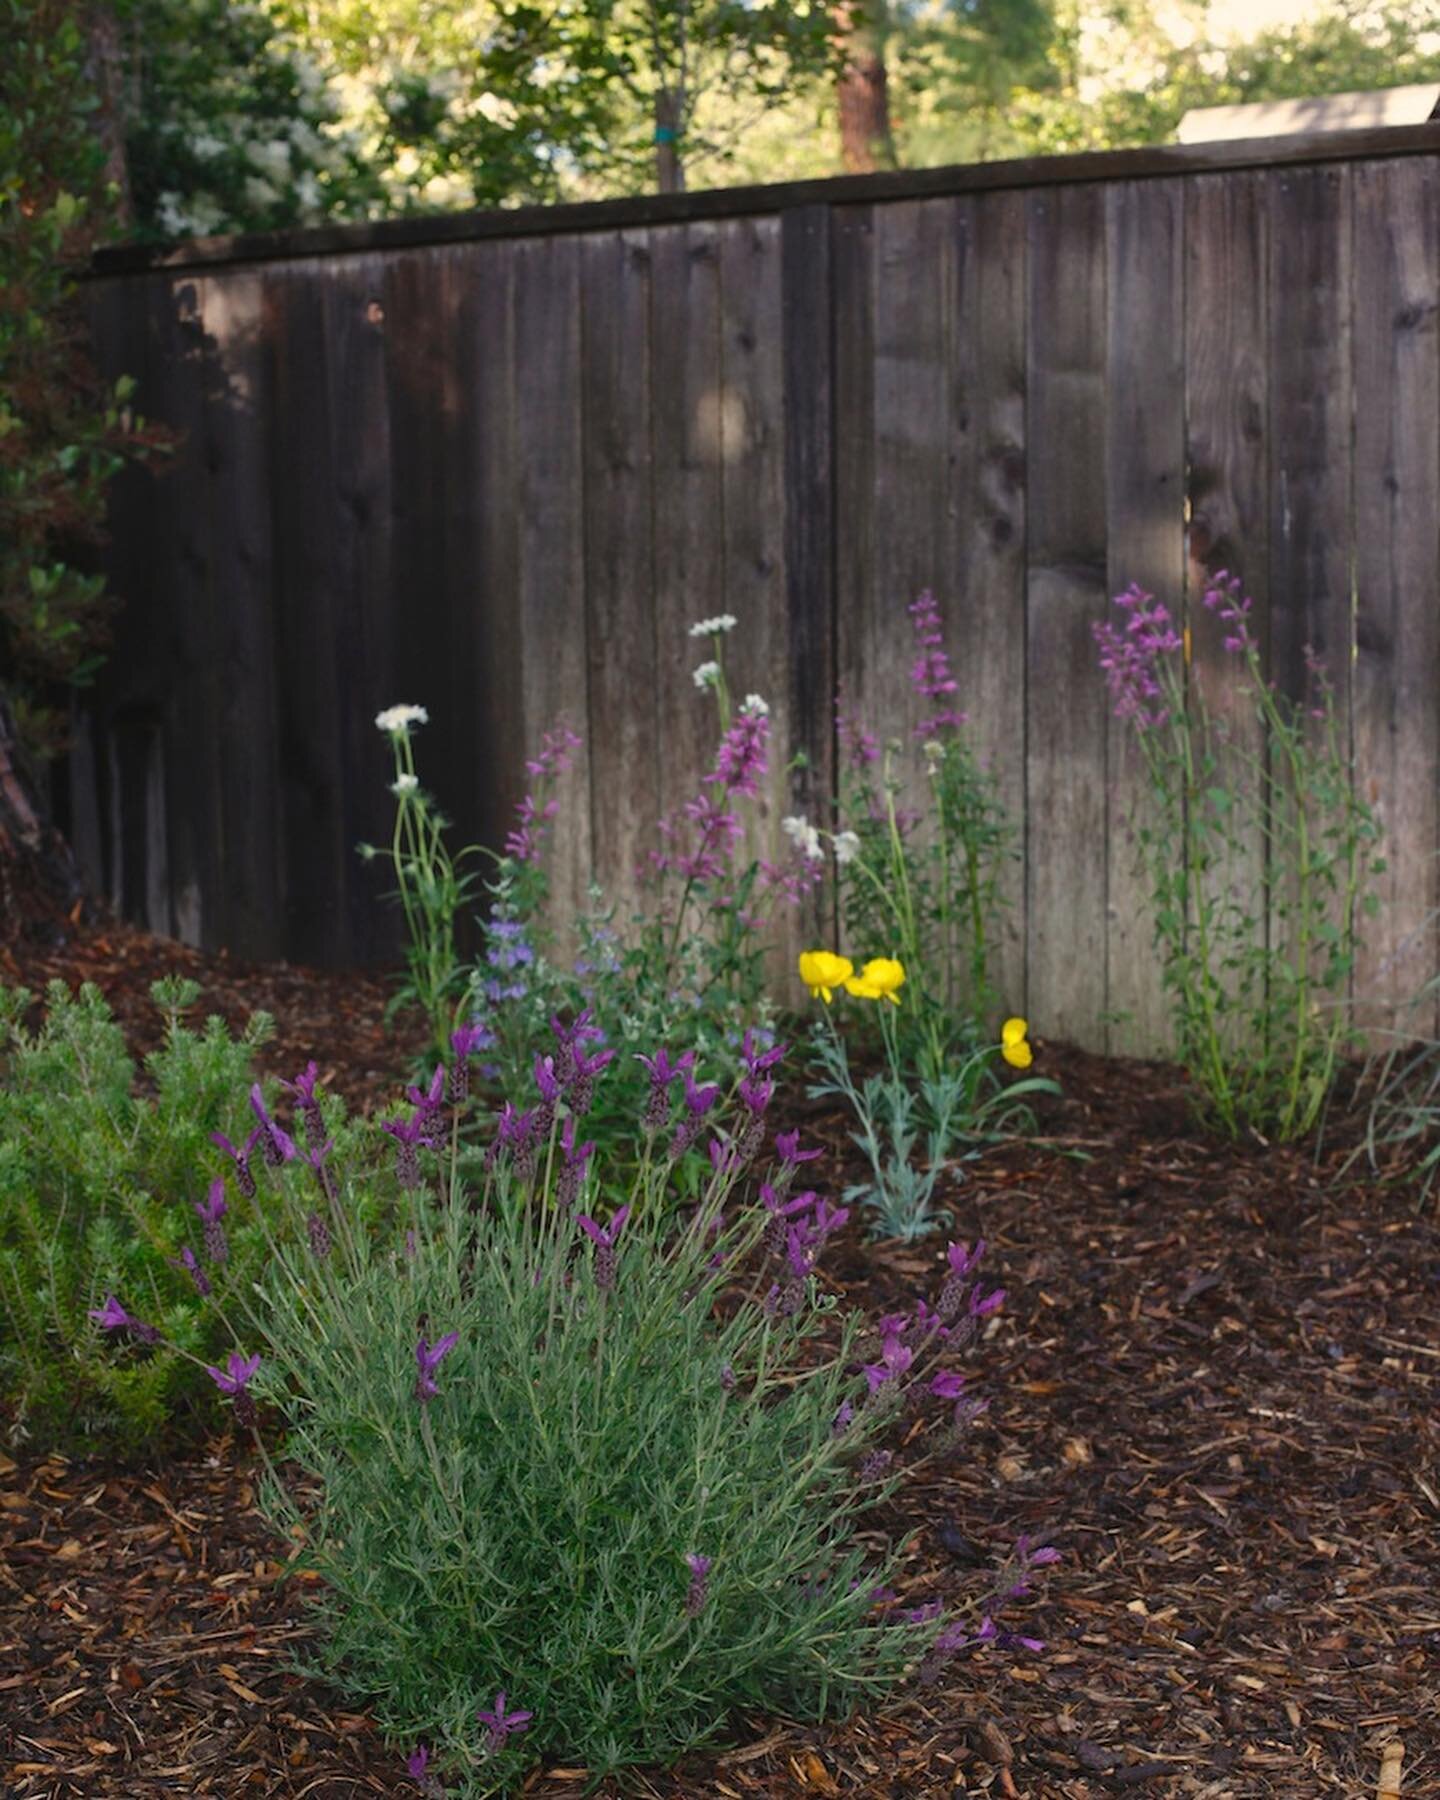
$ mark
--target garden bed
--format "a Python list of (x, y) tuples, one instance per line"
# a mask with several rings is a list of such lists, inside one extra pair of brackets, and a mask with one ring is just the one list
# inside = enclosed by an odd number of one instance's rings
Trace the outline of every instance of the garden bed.
[[(907, 1540), (906, 1599), (976, 1596), (1019, 1533), (1041, 1534), (1065, 1553), (1044, 1594), (1010, 1621), (1048, 1642), (1043, 1655), (986, 1649), (870, 1716), (818, 1731), (763, 1717), (738, 1723), (735, 1748), (632, 1783), (650, 1795), (1098, 1795), (1122, 1791), (1227, 1797), (1373, 1793), (1385, 1744), (1402, 1739), (1406, 1796), (1440, 1788), (1440, 1232), (1403, 1185), (1336, 1179), (1342, 1151), (1317, 1168), (1303, 1151), (1225, 1147), (1195, 1134), (1174, 1072), (1041, 1044), (1043, 1066), (1066, 1090), (1042, 1122), (1049, 1140), (987, 1151), (950, 1196), (956, 1237), (984, 1236), (1007, 1301), (974, 1359), (975, 1382), (991, 1407), (944, 1472), (907, 1484), (883, 1526)], [(38, 1796), (341, 1796), (412, 1791), (367, 1722), (284, 1668), (306, 1645), (306, 1584), (277, 1582), (276, 1546), (254, 1511), (249, 1459), (228, 1436), (187, 1457), (126, 1476), (59, 1459), (0, 1461), (0, 1763), (7, 1795)], [(381, 1031), (386, 985), (375, 977), (250, 968), (105, 926), (44, 951), (18, 950), (6, 979), (95, 979), (140, 1048), (152, 1026), (148, 982), (178, 972), (204, 982), (204, 1004), (237, 1021), (255, 1005), (277, 1014), (278, 1036), (260, 1060), (280, 1072), (311, 1057), (357, 1102), (388, 1095), (413, 1043)], [(879, 1313), (934, 1285), (944, 1241), (869, 1245), (854, 1220), (826, 1272), (851, 1301)], [(814, 1184), (837, 1192), (847, 1178), (844, 1121), (789, 1092), (782, 1117), (829, 1147)], [(539, 1796), (582, 1792), (584, 1771), (546, 1771), (525, 1787)]]

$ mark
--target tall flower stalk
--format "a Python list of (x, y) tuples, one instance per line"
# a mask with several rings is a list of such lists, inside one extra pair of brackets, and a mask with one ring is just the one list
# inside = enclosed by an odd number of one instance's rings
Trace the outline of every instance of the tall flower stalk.
[(1120, 616), (1094, 627), (1115, 716), (1129, 723), (1147, 775), (1151, 803), (1135, 832), (1139, 855), (1151, 887), (1154, 934), (1171, 1011), (1177, 1057), (1196, 1083), (1206, 1118), (1228, 1137), (1250, 1132), (1283, 1142), (1315, 1130), (1352, 1034), (1347, 998), (1370, 876), (1382, 871), (1379, 822), (1354, 783), (1352, 760), (1322, 660), (1306, 647), (1307, 693), (1302, 701), (1285, 697), (1268, 681), (1240, 579), (1221, 570), (1203, 593), (1202, 606), (1221, 626), (1247, 733), (1214, 714), (1189, 653), (1189, 640), (1164, 604), (1134, 585), (1114, 600)]

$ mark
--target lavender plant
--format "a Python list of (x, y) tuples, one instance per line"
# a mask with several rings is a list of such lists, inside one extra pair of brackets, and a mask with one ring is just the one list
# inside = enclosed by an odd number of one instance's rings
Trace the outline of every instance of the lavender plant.
[[(209, 1385), (180, 1352), (196, 1357), (219, 1347), (212, 1295), (252, 1279), (264, 1247), (265, 1206), (240, 1221), (228, 1215), (223, 1193), (203, 1192), (200, 1172), (215, 1154), (210, 1134), (255, 1150), (255, 1120), (245, 1093), (265, 1100), (252, 1075), (252, 1055), (272, 1034), (270, 1017), (257, 1012), (237, 1039), (216, 1016), (194, 1031), (182, 1022), (199, 995), (195, 983), (171, 980), (151, 989), (167, 1023), (163, 1043), (138, 1070), (99, 990), (87, 983), (74, 995), (60, 982), (49, 984), (43, 1021), (27, 1029), (34, 998), (25, 988), (0, 990), (0, 1384), (15, 1437), (132, 1452), (153, 1441), (208, 1392)], [(121, 1362), (102, 1353), (88, 1315), (109, 1292), (129, 1295), (163, 1334)]]
[[(1023, 1071), (1034, 1062), (1024, 1019), (1007, 1019), (1000, 1041), (955, 1057), (937, 1073), (912, 1076), (897, 1023), (908, 973), (898, 958), (872, 958), (857, 973), (850, 959), (822, 950), (800, 956), (800, 977), (825, 1006), (811, 1036), (812, 1059), (822, 1077), (807, 1090), (812, 1098), (835, 1097), (847, 1102), (859, 1128), (850, 1135), (870, 1166), (870, 1179), (848, 1186), (842, 1198), (870, 1209), (874, 1235), (913, 1241), (949, 1221), (949, 1213), (934, 1204), (941, 1179), (959, 1177), (957, 1153), (973, 1155), (973, 1146), (1007, 1131), (1034, 1127), (1027, 1097), (1060, 1091), (1052, 1081), (1029, 1077), (1003, 1086), (996, 1078), (997, 1059)], [(858, 1082), (852, 1072), (848, 1049), (829, 1009), (837, 989), (865, 1002), (876, 1002), (884, 1068)], [(916, 1156), (923, 1139), (924, 1157)]]
[(1006, 862), (1016, 855), (1015, 836), (991, 768), (983, 762), (970, 735), (968, 716), (956, 706), (959, 687), (946, 652), (937, 601), (927, 589), (908, 608), (917, 642), (910, 683), (927, 711), (910, 736), (922, 766), (929, 804), (917, 810), (904, 804), (905, 746), (893, 739), (885, 748), (840, 705), (838, 711), (842, 756), (840, 815), (844, 828), (832, 836), (840, 878), (840, 915), (843, 934), (851, 940), (884, 945), (909, 971), (911, 1003), (897, 1029), (907, 1055), (928, 1083), (942, 1083), (954, 1055), (977, 1053), (997, 1004), (992, 967), (995, 937), (1004, 904), (1000, 881)]
[[(581, 1760), (596, 1778), (630, 1763), (664, 1761), (721, 1735), (741, 1707), (818, 1717), (883, 1693), (910, 1670), (927, 1680), (999, 1633), (992, 1617), (944, 1614), (938, 1601), (902, 1608), (887, 1587), (895, 1559), (856, 1541), (855, 1526), (914, 1467), (954, 1453), (978, 1410), (955, 1363), (1004, 1298), (976, 1280), (982, 1249), (951, 1245), (943, 1292), (870, 1328), (822, 1291), (824, 1246), (847, 1215), (796, 1185), (810, 1153), (782, 1132), (765, 1158), (774, 1053), (751, 1052), (745, 1098), (726, 1116), (714, 1086), (691, 1105), (692, 1060), (655, 1050), (644, 1068), (650, 1090), (627, 1204), (603, 1213), (587, 1120), (597, 1080), (576, 1038), (536, 1074), (532, 1105), (503, 1107), (478, 1187), (463, 1188), (456, 1154), (467, 1097), (467, 1039), (394, 1127), (396, 1230), (389, 1239), (358, 1228), (336, 1204), (323, 1253), (294, 1211), (256, 1288), (229, 1297), (237, 1347), (207, 1372), (247, 1430), (273, 1405), (288, 1424), (281, 1459), (270, 1462), (263, 1504), (319, 1574), (320, 1670), (344, 1692), (371, 1704), (425, 1793), (511, 1793), (536, 1758)], [(670, 1189), (680, 1155), (702, 1134), (712, 1175), (692, 1206), (677, 1214)], [(1024, 1545), (998, 1596), (1015, 1598), (1054, 1551)], [(133, 1336), (140, 1326), (115, 1296), (96, 1324)]]
[(1203, 607), (1224, 629), (1224, 648), (1235, 661), (1239, 701), (1255, 727), (1253, 741), (1214, 714), (1169, 609), (1135, 586), (1115, 599), (1125, 623), (1101, 622), (1094, 628), (1116, 716), (1129, 721), (1149, 782), (1151, 806), (1135, 832), (1140, 859), (1151, 886), (1154, 934), (1170, 1006), (1178, 1059), (1197, 1085), (1205, 1118), (1228, 1137), (1250, 1132), (1281, 1142), (1304, 1137), (1316, 1127), (1345, 1051), (1353, 1040), (1345, 1003), (1363, 912), (1374, 909), (1364, 883), (1381, 870), (1378, 820), (1358, 789), (1324, 666), (1307, 647), (1310, 695), (1294, 703), (1268, 683), (1239, 578), (1220, 571), (1203, 595)]

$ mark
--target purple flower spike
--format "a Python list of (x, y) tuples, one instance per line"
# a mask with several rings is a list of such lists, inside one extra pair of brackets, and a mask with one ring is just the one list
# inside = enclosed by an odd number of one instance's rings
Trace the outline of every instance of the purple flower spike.
[(211, 1133), (211, 1140), (231, 1158), (235, 1168), (237, 1184), (242, 1194), (247, 1198), (254, 1198), (257, 1190), (250, 1164), (250, 1158), (256, 1146), (264, 1135), (263, 1127), (257, 1126), (249, 1135), (242, 1146), (235, 1146), (224, 1133), (218, 1131)]
[(627, 1204), (617, 1210), (607, 1227), (601, 1227), (588, 1215), (580, 1215), (577, 1221), (578, 1226), (595, 1245), (594, 1272), (596, 1287), (606, 1292), (614, 1286), (616, 1270), (616, 1246), (631, 1209)]
[(933, 1375), (929, 1384), (929, 1392), (940, 1399), (951, 1401), (958, 1399), (963, 1391), (965, 1378), (961, 1373), (950, 1371), (939, 1371)]
[(969, 1304), (969, 1312), (972, 1318), (981, 1318), (989, 1316), (999, 1310), (1006, 1297), (1006, 1289), (997, 1289), (982, 1298), (978, 1284), (972, 1292)]
[(533, 1712), (526, 1710), (507, 1711), (508, 1697), (504, 1689), (497, 1693), (493, 1709), (477, 1709), (476, 1717), (478, 1722), (489, 1728), (488, 1750), (492, 1755), (503, 1748), (508, 1738), (524, 1732), (533, 1718)]
[(436, 1396), (439, 1390), (434, 1380), (434, 1374), (440, 1363), (458, 1341), (459, 1332), (450, 1332), (431, 1347), (424, 1336), (419, 1337), (415, 1352), (419, 1372), (415, 1390), (416, 1397), (423, 1405)]
[(685, 1561), (691, 1572), (691, 1578), (685, 1604), (686, 1615), (692, 1618), (697, 1617), (704, 1607), (707, 1597), (708, 1576), (712, 1565), (712, 1558), (694, 1552), (685, 1554)]
[(212, 1284), (189, 1245), (182, 1247), (180, 1258), (174, 1261), (173, 1266), (182, 1267), (189, 1273), (197, 1293), (202, 1298), (208, 1298), (212, 1292)]
[(261, 1359), (259, 1353), (247, 1359), (232, 1350), (227, 1359), (227, 1370), (223, 1371), (213, 1366), (208, 1366), (207, 1371), (221, 1391), (231, 1396), (237, 1421), (244, 1428), (253, 1430), (259, 1420), (254, 1400), (248, 1389), (248, 1384), (260, 1367)]
[(788, 1168), (819, 1158), (824, 1152), (820, 1149), (802, 1151), (799, 1147), (800, 1133), (798, 1129), (777, 1133), (775, 1139), (775, 1147), (782, 1163)]
[(424, 1777), (429, 1761), (429, 1751), (427, 1746), (422, 1743), (411, 1754), (408, 1758), (406, 1764), (407, 1773), (417, 1781)]
[(206, 1254), (216, 1264), (223, 1264), (228, 1259), (228, 1241), (221, 1221), (228, 1210), (224, 1196), (225, 1188), (224, 1178), (217, 1178), (211, 1185), (207, 1201), (195, 1202), (195, 1208), (202, 1222)]
[(89, 1310), (88, 1317), (102, 1328), (107, 1331), (133, 1326), (135, 1322), (125, 1310), (116, 1297), (108, 1294), (102, 1308)]
[(293, 1140), (270, 1116), (264, 1104), (261, 1086), (256, 1082), (250, 1092), (250, 1105), (261, 1127), (264, 1159), (269, 1167), (277, 1168), (294, 1159), (298, 1153)]
[(927, 589), (907, 608), (912, 618), (919, 654), (911, 669), (911, 685), (923, 699), (940, 706), (938, 710), (915, 727), (915, 737), (922, 739), (934, 738), (942, 729), (959, 727), (965, 723), (967, 715), (955, 709), (951, 702), (958, 690), (944, 646), (938, 605), (931, 590)]

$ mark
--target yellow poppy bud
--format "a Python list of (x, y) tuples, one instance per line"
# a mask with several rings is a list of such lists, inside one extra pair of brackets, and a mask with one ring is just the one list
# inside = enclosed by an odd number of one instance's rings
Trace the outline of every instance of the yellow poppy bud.
[(845, 989), (853, 996), (868, 999), (886, 999), (899, 1006), (898, 990), (907, 979), (903, 965), (898, 959), (881, 957), (868, 960), (857, 977), (846, 980)]
[(1020, 1017), (1012, 1017), (1006, 1020), (1002, 1028), (1002, 1043), (1008, 1045), (1020, 1043), (1027, 1037), (1028, 1027), (1026, 1020)]
[(834, 989), (847, 981), (853, 973), (853, 963), (847, 958), (825, 950), (802, 952), (798, 964), (800, 977), (813, 996), (821, 997), (827, 1005), (831, 1002)]
[(1033, 1051), (1029, 1043), (1022, 1038), (1012, 1043), (1002, 1044), (1002, 1056), (1007, 1063), (1018, 1069), (1025, 1069), (1030, 1067), (1033, 1061)]

